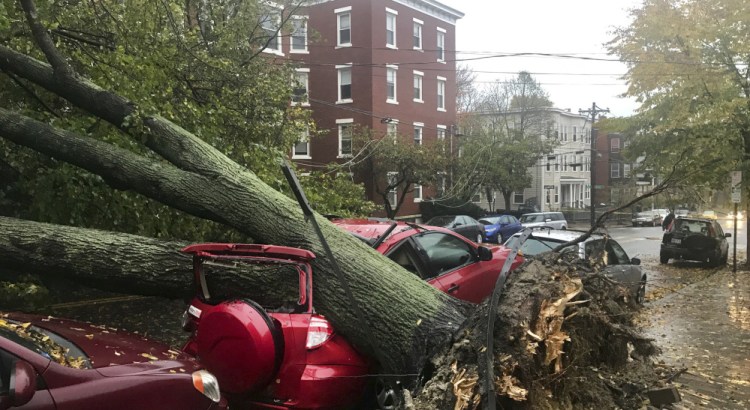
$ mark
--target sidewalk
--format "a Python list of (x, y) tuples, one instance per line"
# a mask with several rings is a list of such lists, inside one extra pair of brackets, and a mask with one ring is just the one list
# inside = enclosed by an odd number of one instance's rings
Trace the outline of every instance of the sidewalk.
[(675, 381), (684, 400), (674, 408), (742, 409), (750, 407), (750, 272), (739, 272), (732, 274), (731, 269), (725, 268), (701, 281), (685, 287), (660, 299), (647, 303), (642, 315), (646, 336), (654, 338), (664, 352), (656, 359), (662, 360), (668, 365), (689, 369)]

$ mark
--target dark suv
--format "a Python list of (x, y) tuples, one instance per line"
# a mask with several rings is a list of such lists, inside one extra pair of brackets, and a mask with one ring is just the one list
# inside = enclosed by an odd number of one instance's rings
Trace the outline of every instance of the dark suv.
[(665, 265), (670, 259), (675, 258), (698, 261), (706, 261), (712, 266), (718, 266), (727, 262), (728, 254), (728, 242), (726, 238), (731, 236), (730, 232), (725, 234), (717, 221), (703, 218), (677, 218), (671, 229), (664, 234), (660, 252), (660, 262)]

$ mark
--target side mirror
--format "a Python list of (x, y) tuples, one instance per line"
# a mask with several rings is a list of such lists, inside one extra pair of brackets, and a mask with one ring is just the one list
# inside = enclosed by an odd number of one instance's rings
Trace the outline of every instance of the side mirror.
[(545, 222), (550, 222), (553, 220), (551, 218), (547, 218), (546, 220), (545, 218)]
[(11, 406), (18, 407), (25, 405), (31, 400), (36, 391), (36, 373), (33, 367), (26, 361), (17, 360), (14, 365), (10, 376), (9, 387), (9, 396)]
[(478, 249), (478, 254), (480, 261), (487, 261), (492, 260), (493, 257), (492, 252), (489, 248), (481, 246), (479, 246)]
[(633, 257), (631, 260), (631, 264), (634, 265), (639, 265), (641, 264), (641, 260), (639, 258)]
[(457, 222), (452, 226), (457, 227), (462, 226), (464, 225), (460, 222)]
[(732, 236), (732, 234), (730, 233), (725, 233), (725, 237), (727, 237), (727, 238)]

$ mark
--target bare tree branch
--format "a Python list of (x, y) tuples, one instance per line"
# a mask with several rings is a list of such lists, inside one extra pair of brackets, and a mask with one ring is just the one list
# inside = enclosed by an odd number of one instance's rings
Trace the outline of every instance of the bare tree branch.
[(33, 0), (21, 0), (21, 4), (32, 32), (33, 38), (42, 51), (53, 68), (56, 74), (65, 77), (70, 77), (74, 75), (74, 71), (66, 60), (65, 56), (60, 53), (55, 46), (47, 30), (42, 24), (39, 19), (37, 10)]

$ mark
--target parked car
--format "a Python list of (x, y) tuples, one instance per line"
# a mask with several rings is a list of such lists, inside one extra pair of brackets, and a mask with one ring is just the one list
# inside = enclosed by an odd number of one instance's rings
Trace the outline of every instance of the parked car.
[(511, 215), (498, 215), (494, 216), (487, 216), (480, 219), (478, 221), (484, 225), (485, 233), (485, 237), (487, 242), (503, 243), (513, 234), (523, 229), (522, 225), (517, 218)]
[[(329, 321), (315, 311), (313, 303), (313, 270), (311, 264), (316, 255), (308, 251), (289, 247), (251, 244), (199, 244), (186, 247), (182, 251), (193, 255), (195, 293), (184, 316), (183, 328), (191, 334), (184, 348), (185, 352), (200, 359), (201, 363), (217, 377), (232, 407), (247, 408), (302, 408), (306, 409), (351, 407), (363, 398), (371, 364), (351, 346), (349, 342), (337, 333)], [(278, 277), (273, 292), (256, 293), (235, 287), (230, 277), (220, 275), (215, 266), (231, 266), (239, 271), (261, 269)]]
[(485, 236), (485, 230), (483, 225), (472, 217), (465, 215), (444, 215), (431, 218), (426, 224), (429, 225), (443, 227), (451, 230), (477, 243), (483, 243)]
[[(351, 233), (372, 246), (378, 251), (438, 289), (459, 299), (474, 303), (479, 303), (490, 295), (510, 250), (503, 246), (491, 246), (479, 245), (452, 231), (445, 228), (419, 225), (411, 223), (362, 219), (343, 219), (331, 221), (336, 225)], [(511, 268), (516, 268), (523, 260), (518, 256)]]
[(530, 213), (522, 215), (519, 220), (524, 228), (547, 227), (564, 230), (569, 226), (562, 212), (541, 212), (539, 213)]
[[(587, 259), (602, 252), (606, 252), (607, 265), (604, 269), (604, 273), (620, 283), (628, 289), (637, 303), (643, 303), (645, 296), (647, 276), (640, 265), (640, 258), (629, 258), (626, 252), (615, 239), (598, 234), (594, 234), (584, 241), (575, 245), (568, 249), (562, 250), (577, 252), (580, 258)], [(549, 229), (538, 229), (533, 231), (523, 244), (519, 247), (519, 252), (525, 256), (532, 256), (550, 251), (560, 245), (577, 239), (584, 232), (574, 231), (565, 231)], [(514, 246), (520, 239), (520, 232), (513, 235), (505, 244), (508, 247)]]
[(220, 395), (219, 385), (215, 376), (201, 368), (195, 360), (162, 344), (106, 327), (57, 318), (16, 313), (0, 314), (0, 410), (15, 407), (39, 409), (211, 409), (226, 408), (226, 402)]
[(712, 266), (717, 266), (721, 264), (726, 264), (728, 257), (728, 244), (727, 237), (731, 237), (731, 233), (725, 233), (720, 225), (716, 220), (703, 218), (677, 218), (674, 222), (672, 229), (664, 233), (660, 251), (660, 262), (665, 265), (671, 259), (681, 259), (699, 261), (706, 261)]
[(633, 227), (644, 226), (660, 226), (663, 220), (661, 213), (657, 210), (649, 210), (645, 211), (639, 212), (632, 218), (632, 223)]

